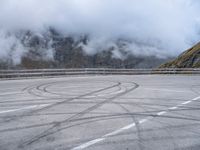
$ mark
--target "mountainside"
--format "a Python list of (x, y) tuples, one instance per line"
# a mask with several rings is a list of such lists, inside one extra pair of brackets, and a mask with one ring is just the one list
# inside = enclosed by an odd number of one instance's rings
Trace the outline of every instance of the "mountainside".
[(188, 50), (183, 53), (176, 59), (170, 62), (164, 64), (159, 67), (164, 68), (200, 68), (200, 43), (197, 44)]
[(21, 42), (25, 50), (25, 51), (21, 57), (21, 63), (16, 65), (13, 61), (12, 53), (10, 53), (9, 57), (3, 60), (0, 60), (0, 69), (16, 69), (14, 68), (23, 69), (30, 69), (53, 68), (92, 68), (92, 67), (96, 68), (100, 67), (113, 68), (152, 68), (157, 67), (168, 59), (160, 58), (153, 56), (136, 56), (130, 53), (125, 50), (126, 45), (127, 41), (119, 40), (115, 45), (115, 47), (111, 46), (106, 49), (96, 50), (98, 52), (93, 54), (89, 54), (85, 52), (84, 47), (87, 47), (88, 41), (88, 36), (83, 36), (74, 38), (70, 36), (66, 37), (56, 32), (56, 31), (52, 29), (47, 32), (43, 34), (36, 34), (29, 31), (20, 32), (17, 37)]

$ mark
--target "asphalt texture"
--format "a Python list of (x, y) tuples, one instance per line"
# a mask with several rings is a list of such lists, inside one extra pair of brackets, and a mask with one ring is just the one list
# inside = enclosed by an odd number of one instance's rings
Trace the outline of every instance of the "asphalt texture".
[(72, 77), (66, 77), (39, 79), (8, 80), (0, 81), (0, 150), (98, 150), (200, 150), (200, 76), (178, 75), (151, 75), (117, 76), (94, 76)]

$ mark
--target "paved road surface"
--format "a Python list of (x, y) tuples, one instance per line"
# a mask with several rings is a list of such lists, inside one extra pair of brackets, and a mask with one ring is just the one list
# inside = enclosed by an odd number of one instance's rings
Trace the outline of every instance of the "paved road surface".
[(93, 76), (37, 79), (0, 81), (0, 150), (102, 150), (200, 150), (200, 76), (169, 76), (147, 75), (145, 76)]

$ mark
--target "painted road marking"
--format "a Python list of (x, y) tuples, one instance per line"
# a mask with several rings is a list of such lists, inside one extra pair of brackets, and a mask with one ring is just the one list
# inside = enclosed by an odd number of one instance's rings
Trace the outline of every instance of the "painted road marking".
[(22, 94), (22, 92), (5, 92), (7, 93), (0, 94), (0, 96), (4, 96), (17, 94)]
[(174, 110), (178, 108), (179, 107), (174, 106), (176, 107), (172, 107), (168, 109), (173, 110)]
[(195, 101), (200, 99), (200, 95), (199, 97), (197, 97), (191, 100)]
[(73, 150), (79, 150), (84, 149), (90, 146), (102, 141), (106, 139), (104, 138), (99, 138), (94, 140), (93, 140), (79, 146), (72, 149)]
[(156, 114), (159, 115), (159, 116), (164, 114), (168, 112), (165, 111), (162, 111)]
[[(125, 131), (126, 130), (130, 129), (136, 126), (136, 125), (137, 124), (133, 123), (131, 124), (119, 129), (105, 135), (100, 138), (98, 138), (94, 140), (92, 140), (79, 146), (72, 149), (70, 150), (81, 150), (91, 146), (98, 143), (103, 141), (107, 139), (106, 138), (113, 136)], [(180, 105), (178, 105), (174, 107), (171, 107), (167, 110), (174, 110), (182, 106), (183, 105), (185, 105), (191, 103), (193, 101), (200, 99), (200, 95), (199, 97), (197, 97), (189, 101), (187, 101), (183, 103)], [(149, 117), (144, 119), (143, 119), (138, 122), (140, 124), (144, 123), (152, 119)], [(167, 111), (160, 111), (162, 112), (159, 112), (156, 114), (160, 116), (167, 113)]]
[(184, 105), (191, 103), (193, 101), (187, 101), (183, 103), (181, 104)]
[(16, 109), (12, 109), (8, 110), (0, 111), (0, 114), (8, 113), (13, 112), (24, 110), (31, 109), (39, 107), (45, 107), (49, 105), (50, 104), (45, 104), (41, 105), (35, 105), (21, 108)]
[(127, 130), (135, 126), (137, 124), (133, 123), (131, 124), (126, 126), (120, 129), (105, 135), (102, 137), (107, 137), (116, 135), (124, 131), (125, 130)]
[(186, 92), (191, 93), (193, 91), (183, 90), (173, 90), (167, 89), (163, 89), (159, 88), (161, 89), (151, 88), (143, 88), (145, 89), (157, 91), (161, 91), (170, 92), (178, 92), (185, 93)]
[(145, 123), (145, 122), (149, 120), (150, 119), (143, 119), (139, 121), (139, 124)]

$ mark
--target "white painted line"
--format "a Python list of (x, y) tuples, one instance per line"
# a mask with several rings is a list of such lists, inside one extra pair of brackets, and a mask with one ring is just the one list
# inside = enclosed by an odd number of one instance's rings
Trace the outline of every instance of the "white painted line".
[(174, 106), (176, 107), (172, 107), (168, 109), (173, 110), (174, 110), (178, 108), (179, 107)]
[(200, 95), (199, 97), (197, 97), (191, 100), (195, 101), (200, 99)]
[[(131, 123), (133, 124), (128, 125), (113, 132), (107, 134), (103, 136), (101, 137), (103, 138), (99, 138), (88, 142), (72, 149), (70, 150), (81, 150), (86, 148), (90, 146), (100, 142), (104, 140), (108, 137), (113, 136), (125, 131), (126, 130), (127, 130), (136, 126), (136, 123)], [(143, 119), (139, 121), (139, 124), (141, 124), (149, 120), (150, 119)]]
[(122, 132), (124, 130), (127, 130), (131, 128), (136, 126), (136, 124), (134, 123), (131, 124), (122, 128)]
[(191, 103), (193, 101), (187, 101), (183, 103), (181, 104), (184, 105)]
[(168, 112), (165, 111), (162, 111), (156, 114), (159, 115), (159, 116), (164, 114)]
[(94, 140), (93, 140), (79, 146), (72, 149), (73, 150), (81, 150), (86, 148), (97, 143), (102, 141), (106, 139), (104, 138), (99, 138)]
[(115, 131), (107, 134), (102, 137), (107, 137), (116, 135), (124, 131), (125, 130), (121, 128), (121, 129)]
[(13, 112), (24, 110), (31, 109), (39, 107), (44, 107), (49, 105), (50, 104), (46, 104), (42, 105), (35, 105), (21, 108), (8, 110), (0, 111), (0, 114), (8, 113)]
[[(111, 136), (117, 135), (118, 134), (122, 132), (131, 128), (135, 127), (136, 125), (137, 124), (133, 123), (131, 124), (119, 129), (105, 135), (100, 138), (93, 140), (79, 146), (72, 149), (70, 150), (81, 150), (93, 145), (102, 141)], [(169, 110), (174, 110), (181, 106), (192, 102), (192, 101), (200, 99), (200, 95), (199, 97), (197, 97), (189, 101), (187, 101), (181, 104), (174, 107), (167, 108), (169, 109), (167, 110), (171, 109)], [(140, 124), (144, 123), (150, 120), (150, 118), (148, 117), (144, 119), (143, 119), (138, 122)], [(162, 111), (156, 114), (160, 116), (166, 113), (168, 112), (166, 111)]]
[(22, 94), (22, 92), (5, 92), (7, 93), (0, 94), (0, 96), (4, 96), (16, 94)]
[(149, 88), (143, 88), (145, 89), (159, 91), (172, 92), (176, 92), (185, 93), (186, 92), (191, 93), (191, 91), (183, 90), (173, 90), (167, 89), (163, 89)]
[(125, 130), (127, 130), (133, 127), (135, 127), (136, 124), (134, 123), (131, 124), (126, 126), (113, 132), (107, 134), (102, 137), (107, 137), (111, 136), (116, 135), (124, 131)]
[(140, 124), (144, 123), (150, 119), (143, 119), (139, 121)]

